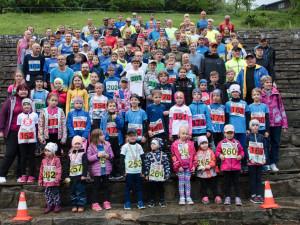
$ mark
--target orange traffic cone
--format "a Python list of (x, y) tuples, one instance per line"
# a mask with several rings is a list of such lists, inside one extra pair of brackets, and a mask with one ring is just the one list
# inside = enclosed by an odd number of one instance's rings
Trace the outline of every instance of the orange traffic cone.
[(12, 221), (28, 221), (32, 219), (33, 217), (28, 216), (27, 210), (27, 206), (25, 197), (25, 193), (23, 192), (21, 192), (19, 200), (17, 215), (16, 217), (11, 220)]
[(265, 209), (277, 208), (281, 207), (277, 204), (275, 204), (271, 189), (269, 182), (270, 181), (266, 181), (265, 184), (265, 189), (264, 200), (264, 204), (259, 206)]

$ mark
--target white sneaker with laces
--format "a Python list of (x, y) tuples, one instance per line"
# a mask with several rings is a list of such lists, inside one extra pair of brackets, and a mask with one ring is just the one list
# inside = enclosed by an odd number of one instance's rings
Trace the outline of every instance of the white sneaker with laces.
[(190, 197), (189, 197), (187, 198), (186, 199), (186, 203), (189, 205), (193, 205), (194, 203)]
[(185, 205), (185, 198), (180, 198), (179, 203), (179, 205)]
[(4, 177), (0, 177), (0, 183), (6, 183), (6, 178)]
[(267, 171), (271, 171), (271, 169), (270, 165), (266, 165), (266, 167)]
[(274, 162), (272, 165), (271, 163), (271, 167), (270, 165), (272, 171), (276, 172), (279, 171), (279, 170)]

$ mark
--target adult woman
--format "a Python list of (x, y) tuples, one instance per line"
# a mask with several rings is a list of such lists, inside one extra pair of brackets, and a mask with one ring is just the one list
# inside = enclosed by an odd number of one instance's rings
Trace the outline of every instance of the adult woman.
[(20, 149), (18, 143), (18, 133), (19, 127), (17, 124), (17, 118), (20, 113), (22, 113), (22, 100), (25, 98), (30, 98), (30, 91), (29, 87), (25, 84), (19, 84), (16, 90), (16, 94), (9, 97), (4, 103), (1, 111), (0, 118), (0, 138), (5, 138), (6, 148), (6, 152), (0, 168), (0, 183), (6, 182), (6, 176), (16, 156), (18, 156), (17, 169), (17, 178), (21, 178), (20, 163)]
[(16, 53), (18, 57), (17, 62), (17, 68), (18, 70), (22, 70), (22, 59), (21, 61), (22, 50), (26, 48), (30, 41), (30, 39), (32, 35), (30, 31), (28, 30), (26, 30), (24, 34), (24, 38), (19, 39), (18, 43), (17, 44), (17, 49)]

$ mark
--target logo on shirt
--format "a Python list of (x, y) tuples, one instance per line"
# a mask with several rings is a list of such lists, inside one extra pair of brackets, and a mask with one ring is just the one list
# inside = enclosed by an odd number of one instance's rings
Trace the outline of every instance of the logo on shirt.
[(24, 124), (25, 126), (29, 126), (33, 123), (32, 122), (31, 118), (25, 118), (24, 120)]

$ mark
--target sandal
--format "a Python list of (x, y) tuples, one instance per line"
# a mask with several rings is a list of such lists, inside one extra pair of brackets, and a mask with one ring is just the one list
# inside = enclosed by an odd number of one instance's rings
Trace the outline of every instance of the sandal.
[(78, 210), (76, 206), (72, 207), (72, 212), (77, 212)]
[(83, 207), (79, 207), (78, 210), (78, 212), (82, 213), (83, 211), (84, 213), (84, 208)]

